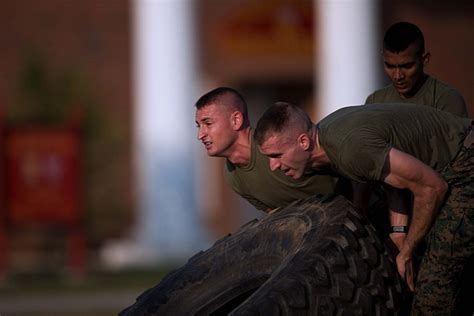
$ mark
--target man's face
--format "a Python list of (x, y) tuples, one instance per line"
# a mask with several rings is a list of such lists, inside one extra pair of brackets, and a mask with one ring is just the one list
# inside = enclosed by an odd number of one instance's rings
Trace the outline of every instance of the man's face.
[(418, 46), (414, 43), (409, 46), (406, 50), (398, 53), (394, 53), (384, 49), (383, 53), (384, 71), (401, 97), (406, 98), (414, 96), (421, 86), (424, 78), (424, 66), (428, 60), (428, 54), (420, 55), (418, 51)]
[(202, 108), (197, 110), (195, 115), (195, 119), (198, 130), (197, 138), (202, 142), (209, 156), (228, 157), (232, 148), (232, 146), (237, 138), (237, 134), (232, 124), (232, 113), (223, 107), (216, 106), (215, 104), (209, 104)]
[(301, 177), (305, 172), (306, 167), (309, 163), (310, 155), (309, 151), (304, 150), (300, 145), (296, 137), (287, 136), (285, 135), (271, 134), (259, 148), (261, 152), (269, 158), (270, 168), (273, 171), (280, 169), (284, 172), (285, 175), (297, 179)]

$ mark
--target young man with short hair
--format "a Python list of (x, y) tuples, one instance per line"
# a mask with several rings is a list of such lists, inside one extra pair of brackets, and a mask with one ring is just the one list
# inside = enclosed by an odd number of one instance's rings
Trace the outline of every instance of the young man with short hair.
[[(258, 122), (254, 136), (261, 152), (267, 156), (272, 170), (284, 170), (286, 174), (296, 179), (309, 171), (329, 168), (341, 175), (357, 182), (381, 183), (391, 188), (410, 190), (413, 195), (413, 213), (409, 223), (406, 215), (403, 222), (392, 223), (395, 230), (406, 234), (396, 261), (399, 273), (415, 293), (413, 307), (414, 315), (449, 314), (455, 312), (460, 284), (460, 275), (468, 259), (474, 252), (474, 142), (473, 121), (428, 107), (409, 104), (377, 104), (342, 108), (327, 116), (315, 125), (308, 125), (306, 113), (296, 106), (286, 103), (277, 103), (268, 109)], [(413, 254), (416, 248), (426, 236), (428, 247), (422, 260), (415, 289), (413, 270)]]
[(430, 75), (425, 73), (424, 68), (428, 63), (431, 56), (429, 52), (425, 50), (424, 36), (419, 28), (414, 24), (407, 22), (399, 22), (394, 24), (386, 31), (383, 42), (383, 52), (382, 52), (385, 74), (390, 79), (391, 84), (370, 94), (366, 100), (366, 104), (381, 103), (409, 103), (428, 106), (455, 114), (462, 117), (467, 117), (468, 115), (466, 104), (462, 96), (458, 91)]
[(226, 87), (219, 87), (201, 96), (195, 105), (196, 109), (195, 119), (198, 130), (197, 138), (202, 142), (209, 156), (226, 158), (224, 170), (226, 179), (234, 191), (247, 200), (258, 209), (267, 212), (278, 207), (283, 207), (296, 200), (319, 194), (325, 195), (333, 193), (336, 189), (336, 179), (328, 175), (314, 174), (304, 176), (297, 180), (286, 177), (282, 171), (272, 172), (269, 167), (267, 158), (258, 151), (252, 137), (253, 132), (250, 124), (246, 102), (239, 92), (234, 89)]

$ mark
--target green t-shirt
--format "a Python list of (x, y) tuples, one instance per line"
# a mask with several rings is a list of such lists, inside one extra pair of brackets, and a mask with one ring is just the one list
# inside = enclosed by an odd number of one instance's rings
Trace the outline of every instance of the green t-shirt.
[(372, 105), (346, 107), (336, 111), (320, 121), (317, 125), (320, 143), (322, 147), (326, 152), (336, 172), (350, 179), (362, 182), (371, 181), (380, 181), (383, 167), (390, 149), (395, 148), (406, 153), (410, 154), (439, 172), (455, 157), (461, 147), (467, 130), (471, 124), (471, 120), (454, 115), (428, 107), (411, 104), (370, 104)]
[(367, 104), (382, 103), (408, 103), (428, 106), (455, 114), (462, 117), (468, 117), (467, 107), (461, 94), (453, 88), (429, 75), (428, 78), (417, 93), (413, 97), (406, 99), (401, 98), (399, 94), (392, 84), (374, 92), (368, 96), (365, 103)]
[(335, 189), (336, 179), (328, 175), (316, 175), (306, 176), (297, 180), (285, 175), (281, 170), (271, 171), (268, 158), (259, 152), (252, 138), (251, 149), (251, 161), (247, 166), (243, 167), (236, 166), (227, 160), (224, 169), (226, 179), (231, 186), (233, 190), (247, 200), (258, 209), (264, 211), (285, 206), (296, 200), (306, 198), (315, 194), (322, 194), (324, 195), (333, 193)]

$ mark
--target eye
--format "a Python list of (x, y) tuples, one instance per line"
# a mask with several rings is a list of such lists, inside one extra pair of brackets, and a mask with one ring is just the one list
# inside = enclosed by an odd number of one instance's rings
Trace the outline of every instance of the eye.
[(282, 154), (271, 154), (267, 156), (270, 158), (281, 158)]
[(408, 69), (412, 68), (415, 64), (415, 62), (411, 62), (404, 64), (400, 65), (400, 68), (407, 69)]

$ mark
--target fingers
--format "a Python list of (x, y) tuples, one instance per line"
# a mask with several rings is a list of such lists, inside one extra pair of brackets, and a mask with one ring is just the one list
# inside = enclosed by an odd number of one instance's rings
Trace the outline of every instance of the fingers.
[(398, 272), (402, 279), (403, 280), (407, 283), (409, 289), (413, 292), (414, 290), (414, 274), (413, 261), (409, 258), (405, 258), (398, 255), (396, 259), (396, 261)]
[(414, 289), (414, 279), (415, 279), (414, 275), (413, 262), (410, 260), (411, 261), (407, 262), (406, 269), (406, 274), (405, 279), (407, 284), (409, 288), (413, 293)]
[(405, 272), (406, 268), (405, 261), (398, 255), (396, 259), (397, 269), (399, 274), (404, 281), (405, 279)]

